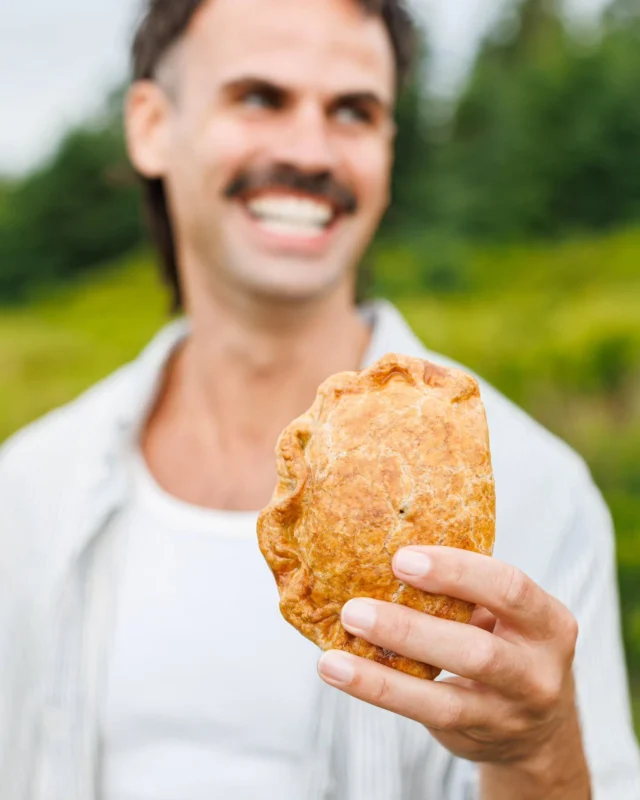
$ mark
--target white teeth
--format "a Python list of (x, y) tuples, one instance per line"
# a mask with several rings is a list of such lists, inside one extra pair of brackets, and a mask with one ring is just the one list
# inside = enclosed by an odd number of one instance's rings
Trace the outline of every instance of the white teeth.
[(289, 229), (304, 229), (304, 233), (308, 236), (309, 228), (316, 231), (327, 226), (332, 220), (334, 216), (334, 211), (332, 207), (324, 202), (308, 198), (268, 196), (263, 196), (250, 200), (247, 205), (251, 213), (266, 223), (273, 224), (283, 224)]
[(294, 238), (307, 239), (320, 236), (324, 233), (324, 228), (316, 225), (301, 225), (297, 223), (293, 223), (282, 220), (262, 218), (258, 220), (259, 226), (266, 232), (282, 236)]

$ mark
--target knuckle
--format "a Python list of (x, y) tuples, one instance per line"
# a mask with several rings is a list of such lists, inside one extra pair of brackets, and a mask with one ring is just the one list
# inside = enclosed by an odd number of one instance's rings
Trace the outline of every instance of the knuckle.
[(457, 730), (461, 727), (463, 712), (463, 707), (458, 697), (452, 694), (446, 694), (442, 707), (437, 717), (436, 724), (437, 729), (444, 732)]
[(406, 613), (398, 613), (390, 627), (390, 631), (392, 635), (393, 641), (395, 646), (401, 646), (408, 644), (412, 639), (414, 635), (414, 625), (408, 610), (403, 608), (398, 611)]
[(535, 710), (539, 712), (547, 712), (553, 709), (558, 703), (562, 694), (563, 683), (562, 676), (558, 673), (550, 672), (545, 675), (541, 675), (537, 679), (530, 697), (531, 703)]
[(481, 639), (474, 647), (474, 670), (479, 677), (486, 677), (494, 675), (500, 669), (500, 660), (499, 653), (493, 642), (490, 640)]
[(561, 622), (562, 639), (569, 647), (572, 653), (575, 649), (577, 643), (579, 632), (579, 626), (578, 622), (568, 609), (564, 609), (562, 624)]
[(383, 674), (373, 687), (371, 694), (371, 701), (374, 705), (383, 707), (388, 705), (391, 699), (392, 690), (388, 678)]
[(449, 569), (449, 574), (448, 578), (451, 583), (455, 585), (463, 583), (466, 573), (464, 565), (460, 561), (459, 559), (455, 559)]
[(518, 740), (529, 733), (531, 729), (531, 722), (527, 715), (520, 709), (515, 713), (511, 713), (505, 716), (505, 733), (508, 738), (513, 741)]
[(508, 760), (518, 760), (527, 757), (531, 750), (531, 739), (537, 740), (540, 735), (540, 721), (535, 714), (534, 717), (524, 709), (515, 709), (504, 724), (501, 730), (501, 737)]
[(507, 605), (518, 610), (525, 608), (528, 604), (531, 590), (531, 583), (529, 578), (518, 568), (510, 567), (505, 587), (504, 595)]

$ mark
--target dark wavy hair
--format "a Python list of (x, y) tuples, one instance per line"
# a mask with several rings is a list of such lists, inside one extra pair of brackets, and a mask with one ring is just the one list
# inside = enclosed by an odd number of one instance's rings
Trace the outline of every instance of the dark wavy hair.
[[(164, 57), (187, 30), (193, 17), (206, 0), (146, 0), (143, 16), (135, 34), (132, 50), (132, 81), (156, 79), (158, 69)], [(162, 276), (170, 291), (173, 310), (178, 311), (183, 308), (183, 303), (172, 224), (167, 203), (163, 179), (151, 179), (139, 176), (142, 183), (144, 211), (151, 239), (159, 255)], [(416, 25), (403, 0), (353, 0), (360, 4), (367, 13), (381, 16), (392, 43), (396, 64), (398, 90), (403, 88), (411, 72), (417, 47)], [(360, 276), (362, 282), (366, 283), (368, 279), (365, 274)]]

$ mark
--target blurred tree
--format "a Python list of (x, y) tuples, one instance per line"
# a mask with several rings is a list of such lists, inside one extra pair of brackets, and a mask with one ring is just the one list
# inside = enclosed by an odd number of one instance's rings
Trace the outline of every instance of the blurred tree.
[(467, 287), (466, 263), (462, 257), (461, 244), (456, 239), (455, 232), (436, 226), (438, 197), (434, 189), (434, 181), (436, 177), (439, 129), (432, 123), (441, 113), (441, 106), (427, 91), (429, 68), (428, 48), (425, 43), (419, 56), (412, 80), (399, 99), (396, 111), (397, 135), (395, 145), (395, 162), (392, 183), (392, 203), (380, 230), (373, 256), (374, 288), (379, 293), (393, 296), (419, 291), (426, 291), (436, 294), (449, 294)]
[(636, 0), (612, 0), (606, 10), (605, 15), (607, 19), (615, 25), (633, 25), (636, 37), (640, 35), (640, 29), (638, 26), (640, 22), (640, 7)]
[(111, 109), (95, 120), (73, 130), (66, 135), (48, 163), (0, 195), (0, 299), (11, 300), (23, 298), (35, 287), (69, 278), (127, 252), (142, 239), (143, 229), (138, 208), (138, 189), (127, 163), (120, 121)]
[(439, 153), (437, 186), (441, 224), (452, 225), (459, 233), (476, 238), (511, 239), (567, 234), (580, 229), (602, 228), (640, 217), (640, 106), (635, 99), (640, 81), (640, 60), (638, 56), (639, 14), (634, 0), (619, 0), (604, 20), (598, 39), (580, 39), (577, 32), (566, 31), (556, 2), (525, 0), (507, 11), (482, 47), (471, 79), (452, 120), (450, 137)]
[(8, 212), (12, 185), (9, 179), (4, 179), (0, 177), (0, 225), (1, 227)]
[(381, 232), (383, 236), (394, 236), (422, 230), (430, 223), (429, 192), (430, 175), (433, 169), (432, 156), (434, 147), (429, 135), (427, 93), (426, 89), (428, 60), (426, 46), (420, 54), (412, 79), (398, 100), (395, 117), (397, 129), (395, 148), (395, 166), (392, 184), (392, 205), (385, 219)]

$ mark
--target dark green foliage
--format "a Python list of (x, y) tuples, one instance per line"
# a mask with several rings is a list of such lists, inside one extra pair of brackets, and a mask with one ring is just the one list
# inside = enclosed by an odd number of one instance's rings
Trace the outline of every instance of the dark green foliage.
[(0, 299), (19, 300), (41, 287), (69, 279), (126, 252), (141, 241), (142, 231), (138, 202), (138, 191), (132, 174), (126, 164), (122, 136), (119, 126), (104, 124), (78, 128), (67, 135), (50, 161), (38, 170), (0, 195)]
[(538, 0), (524, 0), (519, 15), (498, 27), (484, 44), (471, 79), (455, 113), (448, 141), (440, 148), (436, 174), (442, 220), (463, 235), (499, 240), (563, 235), (573, 231), (607, 227), (640, 218), (640, 104), (636, 101), (640, 78), (640, 16), (629, 2), (623, 24), (623, 3), (605, 19), (598, 37), (566, 31), (553, 4)]

